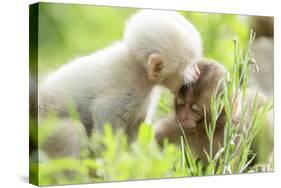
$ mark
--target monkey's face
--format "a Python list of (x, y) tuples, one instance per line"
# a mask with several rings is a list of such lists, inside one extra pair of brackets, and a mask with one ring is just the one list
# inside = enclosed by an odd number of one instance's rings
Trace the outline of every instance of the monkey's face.
[(204, 107), (206, 111), (206, 114), (209, 114), (209, 110), (210, 102), (212, 94), (213, 89), (205, 89), (201, 88), (200, 93), (197, 92), (196, 87), (195, 85), (193, 88), (189, 88), (185, 87), (182, 88), (177, 96), (175, 101), (176, 109), (176, 117), (179, 122), (184, 129), (194, 130), (199, 125), (203, 123), (204, 121)]
[(207, 121), (208, 123), (210, 120), (210, 109), (209, 111), (211, 98), (218, 85), (220, 84), (224, 74), (225, 70), (223, 66), (211, 61), (204, 60), (199, 62), (198, 66), (201, 73), (198, 79), (198, 81), (191, 86), (186, 86), (188, 85), (183, 86), (177, 94), (175, 99), (176, 117), (179, 122), (183, 128), (191, 131), (198, 128), (202, 128), (201, 124), (204, 126), (205, 119), (204, 118), (204, 109), (205, 109)]

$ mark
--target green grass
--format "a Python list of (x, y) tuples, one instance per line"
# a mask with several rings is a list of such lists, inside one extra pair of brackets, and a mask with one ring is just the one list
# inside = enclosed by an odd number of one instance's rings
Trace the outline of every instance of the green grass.
[[(136, 141), (128, 144), (126, 135), (125, 135), (120, 132), (113, 132), (110, 125), (105, 125), (104, 134), (94, 133), (89, 142), (89, 148), (83, 150), (81, 160), (69, 159), (62, 159), (50, 160), (46, 158), (44, 159), (44, 155), (42, 152), (40, 158), (44, 160), (39, 164), (39, 173), (40, 185), (65, 184), (112, 181), (133, 180), (140, 179), (173, 177), (187, 175), (182, 171), (180, 170), (181, 150), (176, 146), (167, 142), (162, 150), (155, 142), (153, 132), (151, 125), (143, 124), (140, 127)], [(68, 176), (70, 175), (64, 171), (71, 171), (71, 178)]]

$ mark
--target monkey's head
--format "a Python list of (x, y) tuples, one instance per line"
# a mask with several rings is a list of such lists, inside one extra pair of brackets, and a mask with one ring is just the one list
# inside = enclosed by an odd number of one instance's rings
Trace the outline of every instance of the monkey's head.
[(199, 73), (197, 63), (202, 57), (202, 51), (201, 38), (198, 32), (192, 24), (188, 22), (185, 18), (176, 12), (153, 10), (145, 10), (137, 13), (129, 19), (125, 29), (124, 37), (124, 41), (130, 52), (132, 57), (146, 69), (148, 79), (154, 82), (154, 83), (162, 85), (168, 88), (173, 92), (177, 92), (183, 84), (191, 84), (192, 82), (197, 80)]
[(226, 72), (225, 68), (221, 64), (208, 60), (203, 60), (198, 63), (198, 66), (200, 71), (200, 75), (197, 82), (191, 87), (183, 86), (178, 93), (175, 99), (176, 117), (178, 121), (185, 130), (193, 131), (199, 128), (200, 129), (204, 128), (204, 106), (205, 106), (207, 117), (207, 122), (211, 121), (210, 120), (210, 106), (211, 98), (216, 89), (218, 88), (218, 92), (223, 92), (223, 79)]

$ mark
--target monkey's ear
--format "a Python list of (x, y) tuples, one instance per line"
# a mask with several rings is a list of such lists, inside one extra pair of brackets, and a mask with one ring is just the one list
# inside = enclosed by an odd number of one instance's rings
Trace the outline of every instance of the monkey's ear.
[(150, 80), (156, 80), (160, 79), (161, 73), (163, 69), (164, 65), (164, 63), (163, 59), (161, 55), (157, 53), (154, 53), (150, 55), (148, 59), (147, 65), (147, 69), (148, 77)]

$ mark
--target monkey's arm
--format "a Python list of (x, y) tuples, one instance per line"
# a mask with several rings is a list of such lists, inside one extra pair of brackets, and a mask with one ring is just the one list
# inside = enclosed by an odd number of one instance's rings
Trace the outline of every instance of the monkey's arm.
[(163, 145), (164, 140), (167, 139), (168, 139), (169, 142), (178, 143), (179, 143), (180, 139), (180, 137), (182, 134), (180, 128), (177, 124), (175, 115), (173, 112), (166, 117), (159, 120), (155, 125), (154, 129), (155, 133), (155, 137), (157, 141), (160, 145)]

